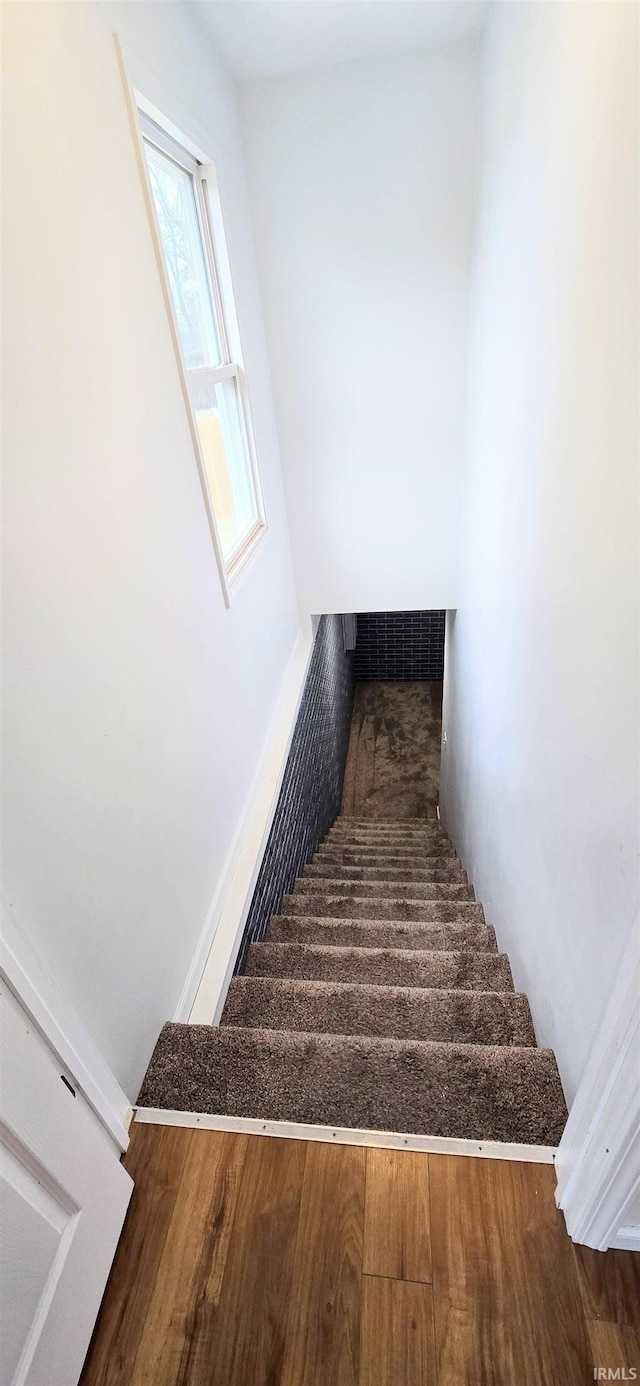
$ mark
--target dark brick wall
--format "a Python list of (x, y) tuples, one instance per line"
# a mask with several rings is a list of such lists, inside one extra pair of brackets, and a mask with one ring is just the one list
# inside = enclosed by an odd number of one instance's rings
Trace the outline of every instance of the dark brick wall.
[(321, 617), (310, 666), (276, 809), (234, 971), (242, 973), (250, 943), (263, 938), (271, 916), (279, 911), (283, 896), (291, 890), (304, 865), (309, 861), (339, 813), (350, 728), (353, 699), (353, 655), (344, 652), (342, 618), (339, 614)]
[(410, 612), (362, 613), (357, 614), (357, 640), (355, 654), (355, 680), (364, 682), (430, 680), (443, 679), (444, 665), (445, 611), (411, 611)]

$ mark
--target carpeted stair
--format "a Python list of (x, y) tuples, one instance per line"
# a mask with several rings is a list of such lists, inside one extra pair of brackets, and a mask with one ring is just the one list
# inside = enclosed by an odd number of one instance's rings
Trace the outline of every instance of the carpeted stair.
[(271, 922), (266, 940), (250, 947), (245, 975), (232, 979), (220, 1028), (168, 1024), (161, 1033), (138, 1100), (141, 1105), (334, 1126), (555, 1146), (565, 1125), (566, 1109), (554, 1054), (537, 1048), (527, 997), (514, 992), (508, 956), (498, 953), (496, 940), (445, 832), (435, 818), (388, 821), (340, 817)]

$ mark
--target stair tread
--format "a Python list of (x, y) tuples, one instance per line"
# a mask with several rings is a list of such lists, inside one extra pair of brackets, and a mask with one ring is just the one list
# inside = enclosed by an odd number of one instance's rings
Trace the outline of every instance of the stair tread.
[(342, 823), (351, 823), (368, 825), (381, 823), (395, 827), (430, 824), (444, 826), (433, 807), (426, 813), (415, 815), (395, 816), (387, 818), (373, 813), (361, 814), (354, 814), (340, 813), (334, 821), (334, 825)]
[(164, 1026), (142, 1086), (138, 1104), (314, 1124), (556, 1146), (567, 1116), (554, 1054), (549, 1050), (516, 1046), (494, 1046), (300, 1031), (181, 1025)]
[(341, 828), (360, 829), (387, 829), (396, 831), (431, 830), (445, 831), (443, 822), (435, 814), (428, 817), (417, 817), (397, 819), (385, 819), (373, 817), (360, 818), (339, 815), (331, 826), (330, 832)]
[(385, 833), (390, 835), (437, 834), (448, 836), (442, 823), (435, 819), (414, 820), (404, 820), (391, 823), (379, 820), (358, 821), (340, 818), (328, 829), (330, 834), (349, 832), (354, 833)]
[(382, 827), (365, 828), (337, 826), (330, 829), (327, 835), (328, 840), (357, 840), (421, 841), (450, 841), (449, 835), (440, 829), (434, 828), (393, 830)]
[(320, 980), (337, 980), (456, 989), (514, 991), (509, 961), (506, 954), (460, 950), (430, 950), (359, 947), (321, 944), (267, 942), (253, 943), (248, 952), (246, 969), (248, 975), (273, 975), (316, 978)]
[(327, 855), (343, 851), (348, 851), (368, 855), (380, 855), (386, 859), (390, 856), (399, 856), (403, 861), (409, 856), (448, 858), (456, 855), (452, 844), (444, 842), (432, 842), (348, 841), (336, 839), (325, 839), (320, 849)]
[(379, 857), (388, 861), (394, 856), (401, 862), (408, 862), (416, 858), (420, 861), (433, 861), (437, 858), (459, 861), (453, 847), (449, 847), (445, 844), (428, 843), (424, 845), (424, 851), (414, 843), (408, 846), (404, 843), (329, 843), (326, 840), (316, 853), (316, 857), (331, 857), (336, 859), (345, 855), (349, 857), (363, 857), (369, 859)]
[(393, 827), (398, 827), (418, 825), (419, 826), (432, 824), (443, 826), (435, 814), (428, 816), (418, 816), (402, 818), (385, 819), (372, 816), (366, 817), (360, 817), (340, 814), (333, 825), (340, 823), (350, 824), (358, 826), (367, 826), (376, 824)]
[(245, 1025), (255, 1028), (310, 1030), (404, 1038), (449, 1040), (463, 1042), (536, 1046), (536, 1040), (527, 997), (521, 993), (401, 987), (322, 980), (242, 975), (232, 980), (220, 1024)]
[(408, 868), (383, 864), (379, 865), (355, 866), (329, 861), (313, 861), (304, 867), (301, 880), (352, 880), (392, 882), (411, 882), (448, 881), (467, 883), (467, 876), (462, 867), (455, 863), (443, 863), (429, 867)]
[(386, 920), (356, 920), (300, 915), (272, 916), (267, 937), (270, 942), (301, 942), (356, 947), (387, 947), (419, 950), (497, 952), (494, 930), (489, 926), (466, 921), (436, 922)]
[(292, 894), (312, 895), (328, 894), (345, 896), (349, 895), (372, 898), (381, 897), (427, 899), (474, 899), (470, 893), (471, 889), (467, 882), (446, 880), (424, 882), (390, 881), (354, 881), (332, 877), (304, 877), (298, 879)]
[(484, 922), (483, 905), (472, 899), (444, 899), (423, 900), (383, 897), (376, 899), (344, 895), (301, 894), (284, 896), (281, 908), (281, 914), (302, 915), (307, 914), (314, 917), (385, 919), (443, 922), (462, 920)]
[(330, 832), (324, 840), (329, 844), (383, 846), (418, 846), (422, 847), (428, 845), (451, 846), (450, 838), (443, 834), (395, 834), (373, 833), (340, 833)]
[(359, 996), (368, 993), (380, 999), (387, 997), (422, 998), (462, 997), (467, 1002), (474, 1004), (489, 1000), (499, 1000), (505, 1003), (528, 1003), (527, 993), (491, 989), (462, 992), (458, 989), (398, 986), (350, 981), (311, 979), (296, 977), (280, 977), (268, 975), (251, 975), (244, 973), (232, 978), (230, 989), (246, 985), (252, 987), (264, 984), (270, 987), (283, 985), (304, 991), (309, 988), (323, 995), (336, 993), (351, 992)]
[(396, 828), (380, 824), (366, 826), (341, 823), (336, 823), (327, 833), (327, 838), (350, 836), (358, 838), (379, 837), (386, 837), (392, 840), (418, 838), (422, 840), (442, 840), (451, 841), (450, 836), (442, 827), (435, 823), (429, 823), (416, 827), (404, 826)]

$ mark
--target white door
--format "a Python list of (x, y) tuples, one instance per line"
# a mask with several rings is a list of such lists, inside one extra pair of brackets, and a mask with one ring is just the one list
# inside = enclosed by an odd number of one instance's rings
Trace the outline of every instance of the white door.
[(0, 1080), (0, 1386), (75, 1386), (78, 1380), (134, 1183), (120, 1164), (116, 1147), (80, 1094), (62, 1080), (60, 1064), (4, 982), (0, 984), (0, 1035), (3, 1047)]

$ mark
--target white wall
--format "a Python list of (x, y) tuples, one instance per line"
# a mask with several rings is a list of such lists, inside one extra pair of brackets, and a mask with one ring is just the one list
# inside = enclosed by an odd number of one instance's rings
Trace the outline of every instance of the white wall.
[(429, 55), (331, 68), (240, 86), (240, 107), (297, 580), (303, 610), (326, 611), (443, 607), (456, 604), (469, 290), (474, 222), (480, 58), (471, 47), (453, 47)]
[[(262, 748), (297, 630), (296, 606), (233, 88), (217, 61), (210, 41), (182, 4), (58, 3), (4, 6), (4, 508), (4, 886), (9, 904), (130, 1097), (134, 1096), (160, 1026), (174, 1011)], [(230, 610), (225, 609), (193, 454), (112, 37), (113, 27), (167, 85), (176, 101), (210, 133), (221, 177), (270, 531)]]
[(493, 14), (487, 50), (482, 201), (477, 265), (469, 438), (468, 511), (459, 609), (449, 628), (442, 793), (442, 811), (513, 967), (516, 986), (529, 993), (539, 1043), (554, 1046), (568, 1098), (574, 1097), (637, 909), (638, 787), (638, 133), (637, 8), (608, 3), (502, 5)]

